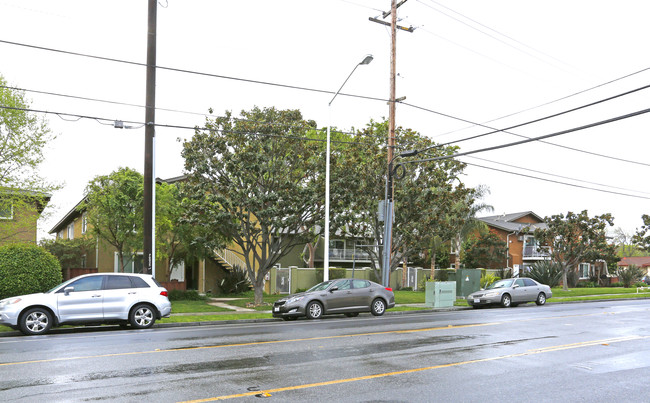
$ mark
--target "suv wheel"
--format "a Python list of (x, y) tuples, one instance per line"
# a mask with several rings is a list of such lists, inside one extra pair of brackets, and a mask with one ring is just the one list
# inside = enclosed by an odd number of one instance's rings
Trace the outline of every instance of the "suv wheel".
[(38, 335), (47, 333), (52, 326), (52, 316), (48, 310), (41, 308), (32, 308), (22, 315), (19, 325), (21, 332), (27, 335)]
[(152, 327), (155, 322), (155, 314), (150, 305), (144, 304), (139, 304), (134, 307), (131, 311), (129, 317), (129, 321), (132, 327), (139, 329), (144, 329)]

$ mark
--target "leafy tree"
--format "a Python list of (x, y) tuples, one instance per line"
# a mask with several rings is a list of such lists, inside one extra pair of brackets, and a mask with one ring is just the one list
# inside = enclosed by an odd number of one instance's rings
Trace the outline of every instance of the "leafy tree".
[(40, 242), (40, 246), (56, 257), (60, 264), (62, 269), (81, 267), (83, 256), (87, 254), (95, 245), (94, 240), (86, 237), (70, 239), (45, 239)]
[[(393, 272), (401, 261), (413, 256), (419, 256), (436, 244), (435, 238), (449, 240), (454, 236), (458, 221), (462, 220), (468, 207), (467, 202), (472, 200), (473, 190), (465, 187), (458, 179), (465, 165), (453, 159), (446, 159), (441, 161), (405, 165), (397, 169), (394, 185), (394, 218), (391, 266), (389, 270)], [(371, 121), (364, 129), (359, 131), (345, 143), (338, 144), (334, 149), (332, 158), (335, 169), (331, 186), (342, 191), (332, 203), (335, 214), (330, 231), (337, 230), (347, 235), (361, 240), (366, 245), (380, 244), (380, 248), (370, 247), (363, 248), (369, 255), (376, 278), (381, 278), (382, 265), (384, 224), (377, 214), (379, 202), (384, 199), (387, 169), (386, 152), (386, 139), (388, 132), (388, 123)], [(428, 149), (426, 157), (448, 156), (455, 151), (454, 147), (438, 147), (428, 138), (410, 129), (396, 128), (399, 150), (413, 149), (420, 150)], [(405, 156), (395, 160), (395, 164), (409, 161)]]
[(249, 111), (242, 111), (240, 120), (227, 111), (224, 117), (206, 120), (205, 130), (198, 129), (190, 141), (185, 142), (182, 153), (188, 178), (185, 202), (188, 222), (203, 229), (205, 237), (201, 240), (208, 249), (223, 245), (224, 238), (236, 244), (254, 288), (255, 304), (262, 304), (265, 276), (278, 261), (295, 247), (311, 240), (312, 234), (304, 228), (315, 228), (323, 219), (322, 203), (324, 194), (322, 176), (324, 171), (323, 144), (309, 140), (316, 122), (304, 120), (299, 110), (281, 110), (256, 107)]
[(143, 186), (143, 178), (140, 173), (130, 168), (120, 168), (110, 174), (97, 176), (89, 182), (86, 188), (84, 201), (80, 204), (79, 209), (87, 212), (90, 233), (104, 240), (116, 248), (121, 264), (121, 271), (123, 271), (126, 265), (134, 255), (136, 251), (142, 248)]
[(575, 270), (578, 264), (585, 261), (591, 262), (602, 259), (608, 262), (617, 260), (614, 246), (607, 243), (607, 226), (613, 226), (613, 219), (611, 214), (604, 214), (599, 216), (589, 217), (586, 209), (580, 213), (569, 212), (565, 215), (561, 214), (544, 218), (547, 228), (539, 228), (535, 230), (535, 238), (539, 240), (541, 245), (549, 245), (552, 260), (562, 265), (562, 273), (563, 289), (568, 290), (567, 274), (569, 270)]
[(476, 235), (470, 236), (463, 244), (462, 248), (461, 261), (465, 267), (472, 268), (487, 268), (491, 269), (502, 268), (506, 266), (507, 246), (505, 242), (497, 235), (489, 230)]
[(166, 278), (170, 278), (174, 267), (182, 261), (202, 258), (211, 254), (209, 250), (204, 247), (204, 243), (199, 241), (202, 237), (200, 231), (202, 227), (194, 225), (187, 220), (185, 210), (182, 204), (184, 195), (183, 190), (185, 186), (184, 182), (168, 183), (162, 183), (156, 184), (156, 260), (167, 260), (166, 273)]
[(34, 114), (27, 111), (30, 107), (30, 103), (23, 92), (9, 87), (4, 77), (0, 75), (0, 144), (0, 210), (4, 217), (14, 217), (10, 220), (0, 220), (0, 241), (11, 241), (26, 240), (23, 232), (27, 228), (35, 228), (35, 221), (49, 200), (49, 194), (59, 187), (48, 183), (38, 174), (38, 168), (43, 159), (43, 150), (47, 143), (54, 138), (44, 119), (40, 119)]
[(642, 219), (644, 224), (641, 228), (637, 230), (636, 234), (633, 236), (633, 240), (636, 245), (647, 253), (650, 253), (650, 215), (643, 214)]
[(0, 247), (0, 289), (0, 300), (11, 296), (44, 292), (60, 283), (62, 279), (61, 267), (56, 258), (44, 249), (33, 244), (13, 244)]

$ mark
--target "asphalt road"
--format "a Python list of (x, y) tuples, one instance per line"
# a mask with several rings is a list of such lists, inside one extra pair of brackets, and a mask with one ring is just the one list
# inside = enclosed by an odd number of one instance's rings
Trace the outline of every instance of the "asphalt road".
[(0, 401), (50, 402), (55, 401), (155, 401), (164, 402), (226, 400), (247, 402), (266, 401), (289, 402), (591, 402), (649, 402), (648, 381), (650, 377), (650, 300), (628, 300), (569, 304), (529, 305), (506, 309), (502, 308), (379, 316), (361, 315), (356, 318), (334, 317), (316, 321), (245, 323), (204, 326), (159, 328), (145, 330), (95, 329), (59, 333), (36, 337), (0, 336)]

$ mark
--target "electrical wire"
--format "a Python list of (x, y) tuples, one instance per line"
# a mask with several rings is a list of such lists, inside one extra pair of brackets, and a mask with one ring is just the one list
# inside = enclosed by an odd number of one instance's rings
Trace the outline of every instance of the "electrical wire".
[(611, 185), (603, 184), (575, 178), (554, 174), (532, 169), (529, 167), (522, 167), (502, 162), (495, 161), (487, 159), (474, 156), (466, 156), (466, 158), (471, 158), (483, 161), (518, 169), (520, 169), (541, 174), (584, 183), (621, 190), (639, 193), (646, 194), (650, 195), (650, 192), (645, 192), (633, 189), (624, 188)]
[(466, 165), (473, 166), (486, 169), (495, 171), (538, 180), (569, 186), (584, 189), (628, 197), (650, 200), (650, 197), (629, 194), (601, 189), (593, 188), (585, 186), (543, 178), (538, 177), (504, 170), (496, 168), (488, 167), (472, 163), (464, 162)]

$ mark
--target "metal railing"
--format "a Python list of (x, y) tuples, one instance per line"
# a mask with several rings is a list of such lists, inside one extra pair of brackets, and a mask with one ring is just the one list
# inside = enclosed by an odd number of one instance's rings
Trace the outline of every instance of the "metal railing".
[(243, 269), (246, 269), (246, 264), (236, 253), (231, 250), (227, 249), (217, 250), (216, 249), (215, 254), (229, 265), (232, 267), (237, 266)]
[(526, 258), (545, 258), (550, 256), (550, 250), (548, 247), (544, 247), (540, 248), (536, 246), (524, 246), (523, 251), (523, 257)]
[(356, 260), (369, 260), (370, 256), (368, 252), (359, 249), (353, 250), (355, 249), (329, 249), (329, 255), (330, 259), (337, 260), (347, 260), (351, 261), (355, 259), (356, 254)]

